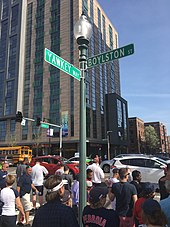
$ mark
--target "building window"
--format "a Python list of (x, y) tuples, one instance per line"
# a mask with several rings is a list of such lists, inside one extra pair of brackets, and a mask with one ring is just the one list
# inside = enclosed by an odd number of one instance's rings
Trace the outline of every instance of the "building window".
[(0, 141), (5, 141), (6, 135), (6, 121), (0, 121)]
[(118, 128), (122, 128), (123, 125), (121, 124), (123, 124), (122, 119), (122, 109), (121, 102), (118, 98), (117, 101), (117, 114), (118, 120), (117, 118)]

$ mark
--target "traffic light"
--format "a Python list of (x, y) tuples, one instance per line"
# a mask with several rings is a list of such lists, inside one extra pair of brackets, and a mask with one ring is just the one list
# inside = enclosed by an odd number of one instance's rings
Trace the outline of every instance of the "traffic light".
[(41, 118), (39, 117), (37, 117), (36, 122), (36, 126), (40, 126), (41, 124)]
[(16, 114), (16, 120), (15, 118), (16, 122), (20, 122), (21, 123), (23, 118), (22, 113), (23, 112), (18, 111)]

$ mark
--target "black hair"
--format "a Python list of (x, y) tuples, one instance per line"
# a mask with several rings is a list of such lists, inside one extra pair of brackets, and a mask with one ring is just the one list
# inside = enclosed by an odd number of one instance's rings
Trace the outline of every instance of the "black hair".
[(87, 175), (92, 172), (93, 172), (91, 169), (87, 169), (86, 172)]
[(139, 176), (140, 174), (141, 176), (141, 172), (137, 170), (134, 170), (132, 173), (133, 180), (136, 180)]
[(64, 172), (69, 170), (69, 167), (66, 165), (64, 165)]
[(79, 181), (79, 174), (76, 174), (75, 176), (75, 180)]

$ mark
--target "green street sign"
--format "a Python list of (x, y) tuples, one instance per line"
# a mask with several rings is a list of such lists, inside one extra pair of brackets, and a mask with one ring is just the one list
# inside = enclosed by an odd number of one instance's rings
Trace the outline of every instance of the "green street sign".
[(129, 44), (129, 45), (119, 48), (103, 53), (92, 57), (88, 58), (87, 63), (87, 67), (89, 68), (97, 65), (106, 63), (114, 60), (117, 59), (130, 55), (132, 55), (134, 52), (134, 44)]
[(49, 126), (50, 125), (43, 123), (41, 123), (41, 127), (43, 128), (47, 128), (48, 130)]
[(80, 81), (80, 79), (81, 71), (68, 62), (63, 59), (51, 51), (46, 48), (45, 49), (44, 57), (45, 61), (58, 68), (66, 73), (70, 75), (76, 79)]

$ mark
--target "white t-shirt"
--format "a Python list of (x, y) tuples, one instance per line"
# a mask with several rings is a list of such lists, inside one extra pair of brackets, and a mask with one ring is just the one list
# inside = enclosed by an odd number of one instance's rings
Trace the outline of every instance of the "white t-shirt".
[(14, 216), (16, 215), (15, 206), (15, 201), (18, 196), (19, 196), (17, 191), (14, 188), (13, 190), (9, 187), (7, 187), (3, 189), (2, 188), (0, 198), (3, 203), (4, 201), (4, 204), (2, 208), (2, 215), (9, 216)]
[[(113, 187), (112, 186), (113, 183), (117, 183), (120, 181), (116, 178), (110, 178), (109, 181), (109, 187)], [(115, 200), (111, 201), (111, 203), (112, 209), (115, 210), (116, 208), (116, 198), (113, 199)]]
[(104, 179), (104, 172), (103, 171), (98, 164), (94, 163), (90, 165), (86, 168), (88, 169), (91, 169), (93, 172), (92, 182), (95, 183), (101, 183), (102, 179)]
[(36, 164), (36, 165), (32, 167), (32, 180), (34, 185), (37, 186), (42, 186), (43, 184), (44, 176), (43, 174), (47, 175), (48, 174), (48, 170), (43, 166), (39, 165), (41, 164)]

